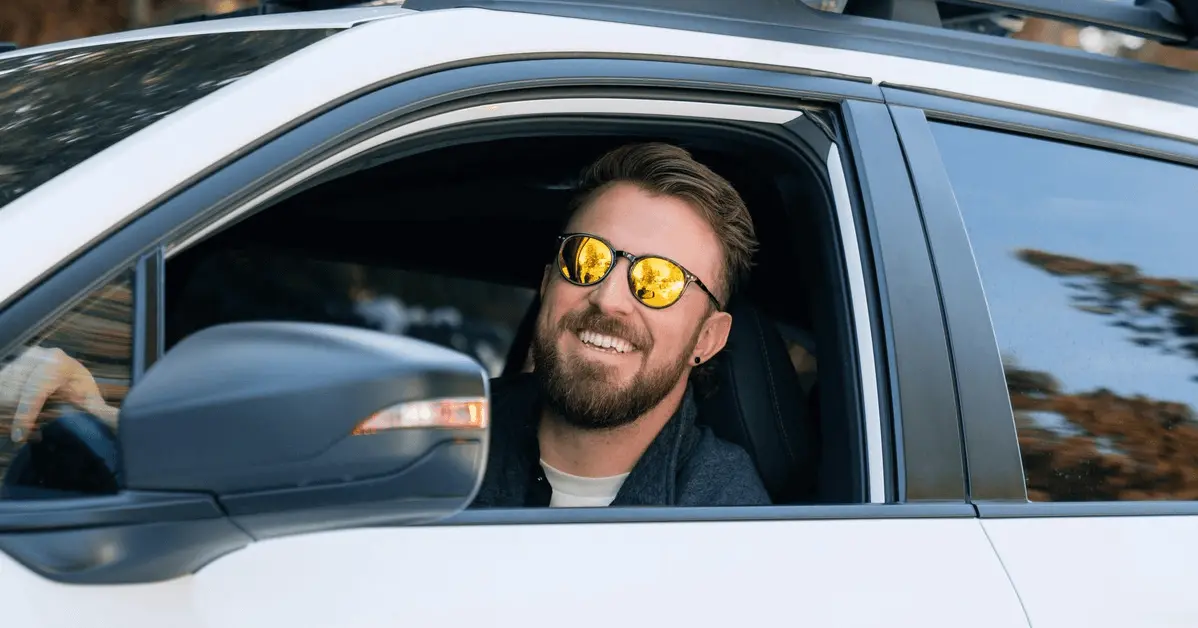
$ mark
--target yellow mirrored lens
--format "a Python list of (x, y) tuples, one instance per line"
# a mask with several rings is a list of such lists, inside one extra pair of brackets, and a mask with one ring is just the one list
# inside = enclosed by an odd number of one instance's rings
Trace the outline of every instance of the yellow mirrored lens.
[(582, 236), (575, 236), (567, 239), (563, 244), (561, 257), (559, 261), (562, 274), (571, 281), (585, 285), (593, 284), (601, 280), (613, 265), (614, 253), (608, 246), (598, 239)]
[(631, 270), (631, 287), (637, 298), (650, 307), (658, 308), (667, 306), (678, 300), (686, 286), (686, 275), (679, 266), (663, 258), (647, 257), (638, 260)]

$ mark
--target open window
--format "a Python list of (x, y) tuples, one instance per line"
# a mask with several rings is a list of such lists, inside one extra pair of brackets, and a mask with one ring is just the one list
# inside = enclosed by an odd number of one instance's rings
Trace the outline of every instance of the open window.
[[(422, 339), (472, 356), (494, 378), (526, 369), (543, 268), (553, 257), (577, 175), (603, 153), (630, 142), (659, 141), (680, 145), (735, 185), (752, 213), (760, 245), (749, 282), (727, 307), (735, 322), (726, 348), (695, 377), (700, 422), (750, 453), (775, 505), (848, 504), (877, 501), (881, 452), (865, 444), (881, 441), (879, 422), (867, 424), (867, 410), (879, 400), (862, 397), (875, 366), (859, 347), (872, 346), (856, 234), (840, 239), (853, 224), (840, 156), (837, 112), (817, 107), (779, 109), (678, 101), (624, 100), (614, 111), (610, 100), (548, 99), (506, 103), (501, 115), (467, 115), (498, 110), (492, 104), (438, 114), (454, 118), (437, 126), (436, 115), (351, 141), (300, 173), (181, 233), (165, 249), (165, 265), (142, 261), (134, 297), (161, 309), (143, 307), (121, 327), (133, 338), (132, 382), (162, 354), (196, 332), (224, 323), (255, 321), (308, 321), (364, 327)], [(36, 472), (7, 473), (5, 495), (28, 494), (12, 481), (38, 487), (45, 495), (91, 493), (82, 486), (48, 486)], [(162, 295), (154, 296), (158, 272), (163, 272)], [(115, 413), (121, 399), (105, 399)], [(102, 483), (110, 494), (120, 480)]]
[(572, 116), (483, 121), (427, 133), (366, 151), (319, 174), (197, 242), (175, 249), (166, 265), (165, 349), (202, 328), (233, 321), (285, 319), (358, 325), (416, 337), (468, 353), (495, 377), (525, 369), (543, 268), (552, 259), (576, 175), (592, 160), (616, 146), (644, 140), (680, 144), (735, 185), (752, 212), (761, 246), (750, 282), (730, 307), (735, 322), (729, 345), (707, 370), (700, 385), (700, 421), (751, 453), (776, 504), (854, 503), (866, 500), (861, 408), (847, 282), (827, 161), (836, 121), (830, 112), (813, 109), (795, 115), (788, 127), (759, 123), (721, 123), (654, 117)]

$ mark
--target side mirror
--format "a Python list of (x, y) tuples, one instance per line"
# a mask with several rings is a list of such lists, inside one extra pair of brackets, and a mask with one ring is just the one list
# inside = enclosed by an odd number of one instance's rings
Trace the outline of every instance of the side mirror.
[(257, 322), (222, 325), (205, 329), (183, 340), (154, 365), (130, 392), (121, 409), (118, 437), (123, 455), (123, 477), (125, 490), (181, 493), (194, 492), (212, 495), (235, 524), (256, 539), (304, 532), (367, 525), (427, 522), (450, 516), (470, 504), (485, 471), (488, 429), (488, 379), (482, 368), (466, 355), (420, 341), (361, 329), (320, 324)]
[[(463, 354), (417, 340), (355, 328), (303, 323), (238, 323), (208, 328), (181, 341), (137, 382), (123, 403), (116, 435), (91, 415), (70, 413), (45, 428), (44, 451), (26, 450), (25, 470), (9, 489), (21, 490), (32, 498), (6, 502), (0, 513), (0, 550), (47, 579), (63, 583), (106, 584), (161, 582), (195, 572), (213, 560), (263, 538), (356, 526), (428, 523), (457, 513), (472, 502), (484, 475), (488, 446), (489, 382), (481, 366)], [(56, 490), (85, 490), (87, 494), (54, 494)], [(59, 468), (64, 451), (74, 463)]]

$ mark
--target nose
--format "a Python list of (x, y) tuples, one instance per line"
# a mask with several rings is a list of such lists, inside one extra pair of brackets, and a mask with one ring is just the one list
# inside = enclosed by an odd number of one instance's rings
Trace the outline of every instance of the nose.
[(588, 300), (603, 312), (610, 315), (622, 315), (631, 313), (635, 305), (635, 300), (629, 288), (627, 279), (629, 262), (622, 257), (618, 257), (614, 266), (606, 278), (592, 289), (588, 296)]

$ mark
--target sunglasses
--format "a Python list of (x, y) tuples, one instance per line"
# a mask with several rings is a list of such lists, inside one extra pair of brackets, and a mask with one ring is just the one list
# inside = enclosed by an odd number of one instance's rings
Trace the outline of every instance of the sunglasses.
[(572, 284), (579, 286), (594, 286), (603, 281), (615, 266), (619, 256), (629, 260), (628, 282), (631, 292), (643, 305), (655, 309), (663, 309), (677, 302), (691, 283), (695, 284), (710, 298), (718, 311), (723, 311), (720, 302), (699, 278), (674, 261), (657, 255), (636, 256), (628, 252), (614, 249), (607, 241), (597, 236), (585, 233), (572, 233), (559, 236), (560, 245), (557, 262), (562, 277)]

